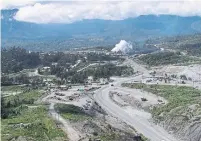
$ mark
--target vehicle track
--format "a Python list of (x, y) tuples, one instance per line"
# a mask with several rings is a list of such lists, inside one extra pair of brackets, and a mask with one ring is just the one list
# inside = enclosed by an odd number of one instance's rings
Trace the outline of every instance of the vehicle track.
[[(109, 95), (109, 91), (114, 87), (107, 85), (98, 90), (94, 96), (94, 98), (99, 105), (108, 113), (115, 117), (125, 122), (135, 128), (138, 132), (143, 134), (146, 137), (152, 141), (178, 141), (178, 139), (176, 139), (162, 128), (162, 127), (159, 126), (149, 122), (148, 119), (141, 117), (140, 115), (132, 116), (126, 112), (124, 108), (117, 105), (110, 99)], [(130, 81), (134, 79), (138, 79), (142, 78), (139, 76), (137, 76), (133, 78), (129, 78), (121, 79), (118, 81), (114, 83), (115, 87), (119, 86), (118, 90), (119, 89), (121, 89), (120, 84), (124, 82)]]

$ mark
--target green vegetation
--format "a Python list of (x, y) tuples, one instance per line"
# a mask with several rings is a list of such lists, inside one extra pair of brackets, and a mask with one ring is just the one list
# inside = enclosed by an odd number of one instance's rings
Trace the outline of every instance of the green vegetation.
[(13, 48), (6, 49), (2, 49), (1, 55), (1, 69), (3, 73), (9, 73), (18, 72), (22, 70), (27, 68), (31, 68), (35, 67), (40, 64), (40, 60), (41, 61), (39, 57), (39, 53), (35, 52), (28, 53), (25, 49), (13, 47)]
[[(133, 72), (132, 68), (125, 66), (117, 66), (113, 64), (98, 65), (94, 68), (92, 67), (87, 69), (80, 72), (76, 72), (82, 67), (92, 63), (101, 63), (105, 61), (112, 61), (117, 60), (122, 61), (123, 59), (118, 56), (114, 56), (108, 55), (104, 53), (98, 52), (100, 53), (87, 52), (82, 54), (80, 53), (71, 54), (73, 53), (55, 52), (50, 52), (46, 53), (38, 52), (28, 52), (24, 49), (12, 47), (14, 48), (4, 49), (2, 51), (3, 56), (2, 57), (2, 73), (3, 71), (1, 85), (4, 86), (24, 84), (30, 84), (34, 86), (32, 87), (44, 86), (43, 77), (37, 75), (37, 71), (41, 75), (45, 76), (46, 75), (53, 75), (62, 79), (60, 85), (68, 82), (75, 83), (84, 83), (88, 76), (94, 76), (95, 79), (104, 78), (108, 78), (111, 76), (133, 75)], [(24, 69), (28, 70), (28, 69), (37, 67), (40, 66), (37, 70), (33, 69), (29, 71), (25, 71)]]
[(62, 53), (64, 52), (50, 52), (48, 53), (42, 54), (41, 56), (42, 64), (45, 66), (51, 66), (53, 62), (54, 63), (58, 63), (57, 65), (61, 67), (65, 67), (66, 68), (70, 66), (71, 64), (75, 64), (77, 60), (81, 60), (84, 61), (84, 55), (80, 54)]
[(122, 76), (126, 75), (128, 76), (133, 74), (134, 72), (134, 71), (131, 67), (123, 66), (117, 66), (113, 64), (107, 64), (105, 65), (101, 65), (91, 68), (87, 69), (86, 72), (87, 73), (95, 78), (108, 78), (112, 76)]
[[(11, 96), (5, 98), (5, 101), (8, 102), (12, 103), (14, 101), (17, 103), (22, 103), (20, 102), (27, 104), (33, 104), (34, 101), (38, 99), (38, 98), (42, 96), (42, 93), (41, 93), (36, 90), (35, 91), (31, 91), (23, 93), (19, 95)], [(13, 105), (14, 107), (18, 105)]]
[(201, 56), (201, 34), (197, 34), (195, 35), (185, 36), (181, 36), (177, 37), (173, 42), (172, 40), (172, 43), (171, 47), (178, 49), (182, 51), (186, 51), (189, 55), (196, 56)]
[(181, 45), (178, 47), (180, 50), (184, 50), (190, 55), (197, 56), (201, 56), (200, 53), (201, 55), (201, 40), (200, 43), (190, 43)]
[(108, 141), (117, 141), (130, 140), (143, 141), (147, 140), (142, 136), (136, 136), (132, 133), (128, 133), (117, 129), (112, 128), (108, 123), (106, 127), (107, 127), (104, 131), (94, 120), (96, 121), (98, 119), (94, 119), (97, 117), (92, 117), (92, 116), (84, 112), (82, 108), (73, 105), (61, 104), (56, 104), (55, 107), (56, 110), (66, 119), (72, 122), (81, 122), (86, 124), (84, 125), (88, 125), (90, 126), (92, 131), (91, 134), (89, 141), (95, 140)]
[(12, 73), (16, 73), (22, 71), (23, 69), (27, 69), (34, 68), (40, 65), (47, 66), (51, 66), (53, 62), (54, 63), (58, 63), (59, 66), (63, 66), (65, 68), (69, 67), (71, 64), (75, 64), (77, 60), (84, 60), (84, 56), (79, 54), (74, 54), (59, 52), (50, 52), (46, 53), (32, 52), (28, 52), (26, 49), (13, 47), (11, 48), (5, 49), (2, 49), (2, 72), (7, 74)]
[(134, 72), (134, 71), (131, 67), (123, 66), (117, 66), (113, 64), (107, 64), (103, 65), (98, 65), (94, 67), (90, 67), (84, 70), (79, 72), (73, 71), (65, 71), (67, 70), (60, 71), (56, 71), (54, 72), (58, 72), (57, 76), (61, 78), (63, 80), (67, 80), (71, 82), (72, 83), (84, 83), (88, 76), (93, 76), (94, 79), (105, 78), (110, 78), (112, 76), (121, 76), (125, 75), (128, 76), (133, 74)]
[(2, 119), (2, 124), (1, 128), (2, 134), (2, 141), (5, 141), (10, 140), (14, 138), (17, 138), (21, 136), (27, 139), (27, 140), (42, 141), (54, 141), (54, 139), (59, 137), (61, 139), (59, 140), (64, 140), (64, 138), (66, 138), (65, 134), (59, 129), (57, 127), (53, 120), (47, 116), (48, 114), (46, 109), (44, 106), (40, 106), (35, 108), (29, 108), (26, 106), (21, 106), (24, 108), (21, 108), (20, 112), (18, 115), (7, 118), (6, 119)]
[(99, 138), (103, 141), (121, 141), (126, 140), (141, 141), (147, 141), (147, 138), (143, 137), (143, 135), (137, 136), (135, 136), (129, 133), (122, 133), (122, 131), (117, 131), (115, 132), (109, 132), (99, 136)]
[(1, 116), (2, 118), (6, 118), (14, 116), (19, 114), (21, 109), (20, 109), (23, 104), (34, 104), (34, 100), (35, 102), (39, 97), (43, 96), (41, 95), (43, 94), (37, 91), (32, 91), (28, 92), (22, 93), (18, 95), (14, 95), (2, 98), (1, 101), (2, 106), (1, 109), (2, 109), (1, 112)]
[(107, 55), (102, 53), (96, 54), (98, 53), (88, 53), (87, 56), (88, 61), (111, 61), (121, 59), (117, 56), (115, 56)]
[[(30, 91), (22, 92), (21, 94), (4, 97), (1, 98), (1, 121), (2, 141), (14, 140), (16, 139), (34, 141), (46, 141), (63, 140), (66, 138), (65, 133), (58, 128), (57, 127), (55, 123), (48, 115), (47, 108), (43, 105), (35, 105), (34, 103), (37, 99), (43, 95), (39, 91), (33, 90), (28, 90)], [(15, 90), (20, 88), (16, 86), (6, 86), (8, 87), (3, 87), (4, 90)]]
[(64, 118), (69, 120), (73, 122), (74, 122), (82, 121), (87, 120), (92, 118), (87, 114), (79, 107), (73, 105), (61, 104), (56, 104), (55, 107), (56, 110), (61, 113), (61, 114)]
[(197, 34), (193, 35), (177, 36), (172, 37), (168, 37), (151, 40), (146, 40), (147, 44), (155, 44), (160, 47), (163, 48), (173, 49), (176, 50), (180, 51), (185, 52), (189, 55), (196, 56), (201, 56), (201, 34)]
[(13, 85), (11, 86), (1, 86), (1, 91), (20, 91), (24, 89), (23, 87), (17, 85)]
[(150, 54), (143, 56), (139, 57), (139, 60), (150, 66), (166, 65), (171, 64), (186, 63), (194, 61), (198, 61), (194, 59), (187, 56), (181, 55), (181, 53), (179, 52), (173, 53), (175, 52), (159, 52), (161, 53), (156, 53)]
[[(124, 83), (126, 84), (122, 84), (122, 86), (127, 87), (138, 89), (142, 89), (144, 90), (152, 93), (165, 98), (168, 100), (168, 103), (165, 105), (157, 107), (154, 107), (152, 111), (153, 116), (155, 119), (164, 120), (169, 116), (172, 117), (180, 115), (181, 116), (182, 115), (185, 117), (186, 114), (186, 120), (190, 120), (190, 118), (196, 115), (197, 113), (197, 115), (201, 114), (201, 91), (194, 88), (182, 86), (178, 86), (158, 85), (147, 85), (139, 83), (134, 84), (136, 83), (128, 84), (130, 83)], [(191, 112), (187, 110), (189, 105), (197, 105), (197, 111)], [(176, 110), (177, 112), (174, 111)]]
[(66, 119), (71, 120), (69, 121), (75, 122), (82, 121), (90, 119), (90, 117), (85, 115), (74, 114), (68, 113), (62, 113), (61, 115)]
[(137, 89), (141, 89), (148, 90), (144, 88), (146, 88), (146, 84), (140, 83), (123, 83), (122, 86), (124, 87), (128, 87)]
[(101, 136), (100, 137), (101, 140), (106, 141), (112, 141), (116, 140), (120, 138), (119, 136), (121, 135), (113, 133), (111, 134), (105, 134)]

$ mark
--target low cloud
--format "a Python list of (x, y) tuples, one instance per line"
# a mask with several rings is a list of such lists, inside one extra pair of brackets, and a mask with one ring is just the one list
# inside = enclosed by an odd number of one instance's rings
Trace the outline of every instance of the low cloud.
[(93, 19), (116, 20), (122, 20), (127, 18), (136, 17), (140, 15), (144, 15), (153, 14), (155, 15), (166, 14), (184, 16), (201, 16), (201, 1), (196, 1), (187, 0), (183, 1), (133, 1), (122, 2), (120, 1), (113, 1), (94, 2), (90, 1), (86, 2), (82, 1), (72, 2), (73, 1), (67, 2), (60, 2), (40, 3), (36, 3), (32, 5), (21, 7), (14, 18), (17, 20), (22, 21), (37, 23), (71, 23), (82, 20), (87, 19)]

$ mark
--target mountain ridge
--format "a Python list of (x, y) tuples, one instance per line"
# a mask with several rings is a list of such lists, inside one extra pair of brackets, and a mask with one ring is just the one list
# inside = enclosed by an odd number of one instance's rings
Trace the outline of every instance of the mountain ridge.
[(90, 34), (91, 35), (95, 34), (95, 36), (122, 36), (120, 35), (127, 36), (131, 36), (136, 34), (140, 37), (144, 37), (146, 35), (160, 36), (163, 35), (191, 34), (194, 33), (201, 32), (201, 25), (195, 23), (201, 22), (201, 17), (196, 16), (190, 17), (183, 17), (171, 15), (161, 15), (157, 16), (153, 15), (144, 15), (134, 18), (130, 18), (123, 20), (114, 21), (106, 20), (92, 19), (94, 20), (84, 20), (72, 23), (73, 24), (39, 24), (17, 21), (13, 17), (17, 11), (17, 9), (12, 10), (2, 10), (3, 19), (1, 19), (3, 31), (2, 29), (2, 38), (25, 38), (56, 37), (72, 37), (76, 35)]
[(172, 15), (142, 15), (138, 17), (134, 18), (130, 18), (123, 20), (115, 20), (117, 21), (96, 19), (79, 21), (69, 24), (58, 24), (54, 23), (48, 24), (40, 24), (18, 21), (13, 18), (17, 11), (17, 8), (12, 10), (2, 10), (1, 27), (2, 25), (2, 47), (7, 47), (12, 45), (16, 43), (16, 41), (21, 43), (15, 45), (20, 45), (25, 42), (31, 41), (32, 42), (36, 42), (44, 40), (46, 42), (53, 40), (63, 40), (64, 44), (63, 47), (68, 46), (68, 48), (76, 47), (80, 47), (108, 45), (113, 45), (122, 40), (134, 42), (140, 42), (152, 38), (162, 37), (166, 36), (185, 35), (199, 33), (201, 33), (201, 17), (197, 16), (188, 17), (184, 17)]

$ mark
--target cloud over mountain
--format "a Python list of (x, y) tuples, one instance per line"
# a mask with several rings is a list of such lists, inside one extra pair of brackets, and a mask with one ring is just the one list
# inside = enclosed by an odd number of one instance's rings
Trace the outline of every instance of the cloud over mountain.
[(127, 18), (136, 17), (140, 15), (147, 15), (152, 14), (156, 15), (165, 14), (171, 15), (188, 16), (201, 16), (201, 1), (192, 0), (178, 1), (165, 1), (159, 0), (161, 1), (101, 1), (84, 1), (50, 2), (46, 2), (41, 3), (35, 1), (35, 4), (29, 5), (28, 6), (25, 2), (21, 2), (21, 5), (26, 5), (21, 7), (20, 7), (15, 17), (16, 20), (37, 23), (71, 23), (76, 21), (80, 21), (86, 19), (93, 19), (116, 20), (122, 20)]

